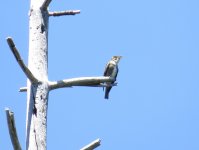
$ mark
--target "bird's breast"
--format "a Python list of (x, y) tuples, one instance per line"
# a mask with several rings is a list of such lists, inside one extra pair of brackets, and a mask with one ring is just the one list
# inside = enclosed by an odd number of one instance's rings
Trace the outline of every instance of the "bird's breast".
[(117, 69), (116, 65), (113, 69), (111, 76), (112, 77), (114, 77), (115, 78), (117, 74)]

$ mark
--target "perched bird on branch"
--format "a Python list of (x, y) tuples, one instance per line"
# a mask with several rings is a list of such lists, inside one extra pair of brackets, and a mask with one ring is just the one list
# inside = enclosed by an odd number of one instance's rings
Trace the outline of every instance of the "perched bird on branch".
[(108, 99), (109, 97), (109, 93), (112, 87), (112, 86), (116, 80), (119, 69), (118, 68), (118, 64), (121, 58), (121, 56), (113, 56), (109, 62), (107, 64), (104, 72), (104, 76), (106, 76), (110, 77), (115, 78), (115, 81), (111, 82), (107, 82), (106, 85), (107, 83), (107, 87), (105, 89), (105, 97), (103, 98)]

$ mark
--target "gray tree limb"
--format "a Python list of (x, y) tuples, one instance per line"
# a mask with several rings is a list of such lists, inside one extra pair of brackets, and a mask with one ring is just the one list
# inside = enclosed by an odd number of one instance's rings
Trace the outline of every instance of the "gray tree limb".
[[(115, 83), (107, 85), (106, 83), (102, 83), (95, 85), (85, 85), (83, 86), (92, 87), (102, 87), (113, 86), (117, 86), (117, 85), (116, 81)], [(19, 90), (19, 92), (27, 92), (27, 87), (21, 87)], [(49, 81), (50, 85), (54, 84), (54, 83)], [(64, 86), (67, 87), (73, 87), (71, 86)], [(80, 85), (78, 86), (82, 86), (84, 85)], [(56, 87), (52, 88), (55, 89), (55, 88)], [(59, 82), (61, 81), (56, 81)], [(77, 86), (79, 85), (74, 85)], [(91, 78), (93, 78), (92, 76)], [(88, 80), (87, 78), (86, 80)], [(64, 81), (66, 81), (65, 79)], [(56, 82), (55, 80), (54, 82)], [(62, 86), (61, 88), (63, 88)]]
[(16, 59), (16, 60), (21, 68), (22, 70), (30, 81), (30, 82), (35, 83), (39, 82), (38, 81), (34, 76), (32, 73), (24, 63), (14, 43), (14, 42), (11, 37), (8, 37), (7, 40), (7, 42), (13, 54)]
[(97, 139), (94, 141), (82, 148), (79, 150), (92, 150), (99, 146), (100, 146), (100, 144), (101, 140), (99, 139)]
[(27, 87), (21, 87), (19, 90), (19, 92), (27, 92)]
[(18, 139), (15, 123), (14, 114), (13, 112), (8, 109), (10, 108), (6, 108), (5, 110), (7, 118), (7, 122), (10, 136), (14, 150), (21, 150), (21, 147)]
[(49, 12), (49, 16), (58, 16), (69, 15), (73, 15), (80, 14), (80, 10), (67, 10), (65, 11), (61, 11)]
[(49, 89), (52, 90), (65, 87), (80, 86), (100, 86), (104, 87), (106, 85), (102, 86), (104, 85), (100, 85), (105, 82), (111, 82), (115, 80), (115, 79), (110, 77), (106, 77), (102, 76), (103, 77), (84, 77), (74, 78), (68, 79), (57, 81), (52, 81), (48, 83), (49, 85)]
[(42, 7), (44, 10), (48, 10), (47, 9), (52, 0), (44, 0), (43, 5), (42, 3)]

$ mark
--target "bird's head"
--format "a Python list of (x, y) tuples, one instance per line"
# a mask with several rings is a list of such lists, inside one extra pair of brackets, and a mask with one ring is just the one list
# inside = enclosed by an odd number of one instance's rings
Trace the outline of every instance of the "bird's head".
[(122, 57), (123, 56), (113, 56), (111, 60), (115, 62), (115, 63), (119, 63), (119, 62)]

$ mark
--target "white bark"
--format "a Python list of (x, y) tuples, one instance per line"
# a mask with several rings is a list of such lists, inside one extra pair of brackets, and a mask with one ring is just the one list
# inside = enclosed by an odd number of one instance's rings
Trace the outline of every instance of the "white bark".
[(48, 95), (49, 91), (47, 82), (48, 80), (47, 72), (48, 66), (47, 67), (48, 61), (48, 14), (47, 9), (42, 9), (43, 4), (48, 1), (41, 0), (39, 1), (35, 0), (31, 0), (31, 3), (29, 17), (29, 52), (28, 67), (32, 72), (36, 78), (41, 82), (39, 83), (32, 83), (28, 81), (27, 86), (27, 109), (26, 132), (26, 150), (46, 150), (46, 138), (47, 118), (47, 111)]

